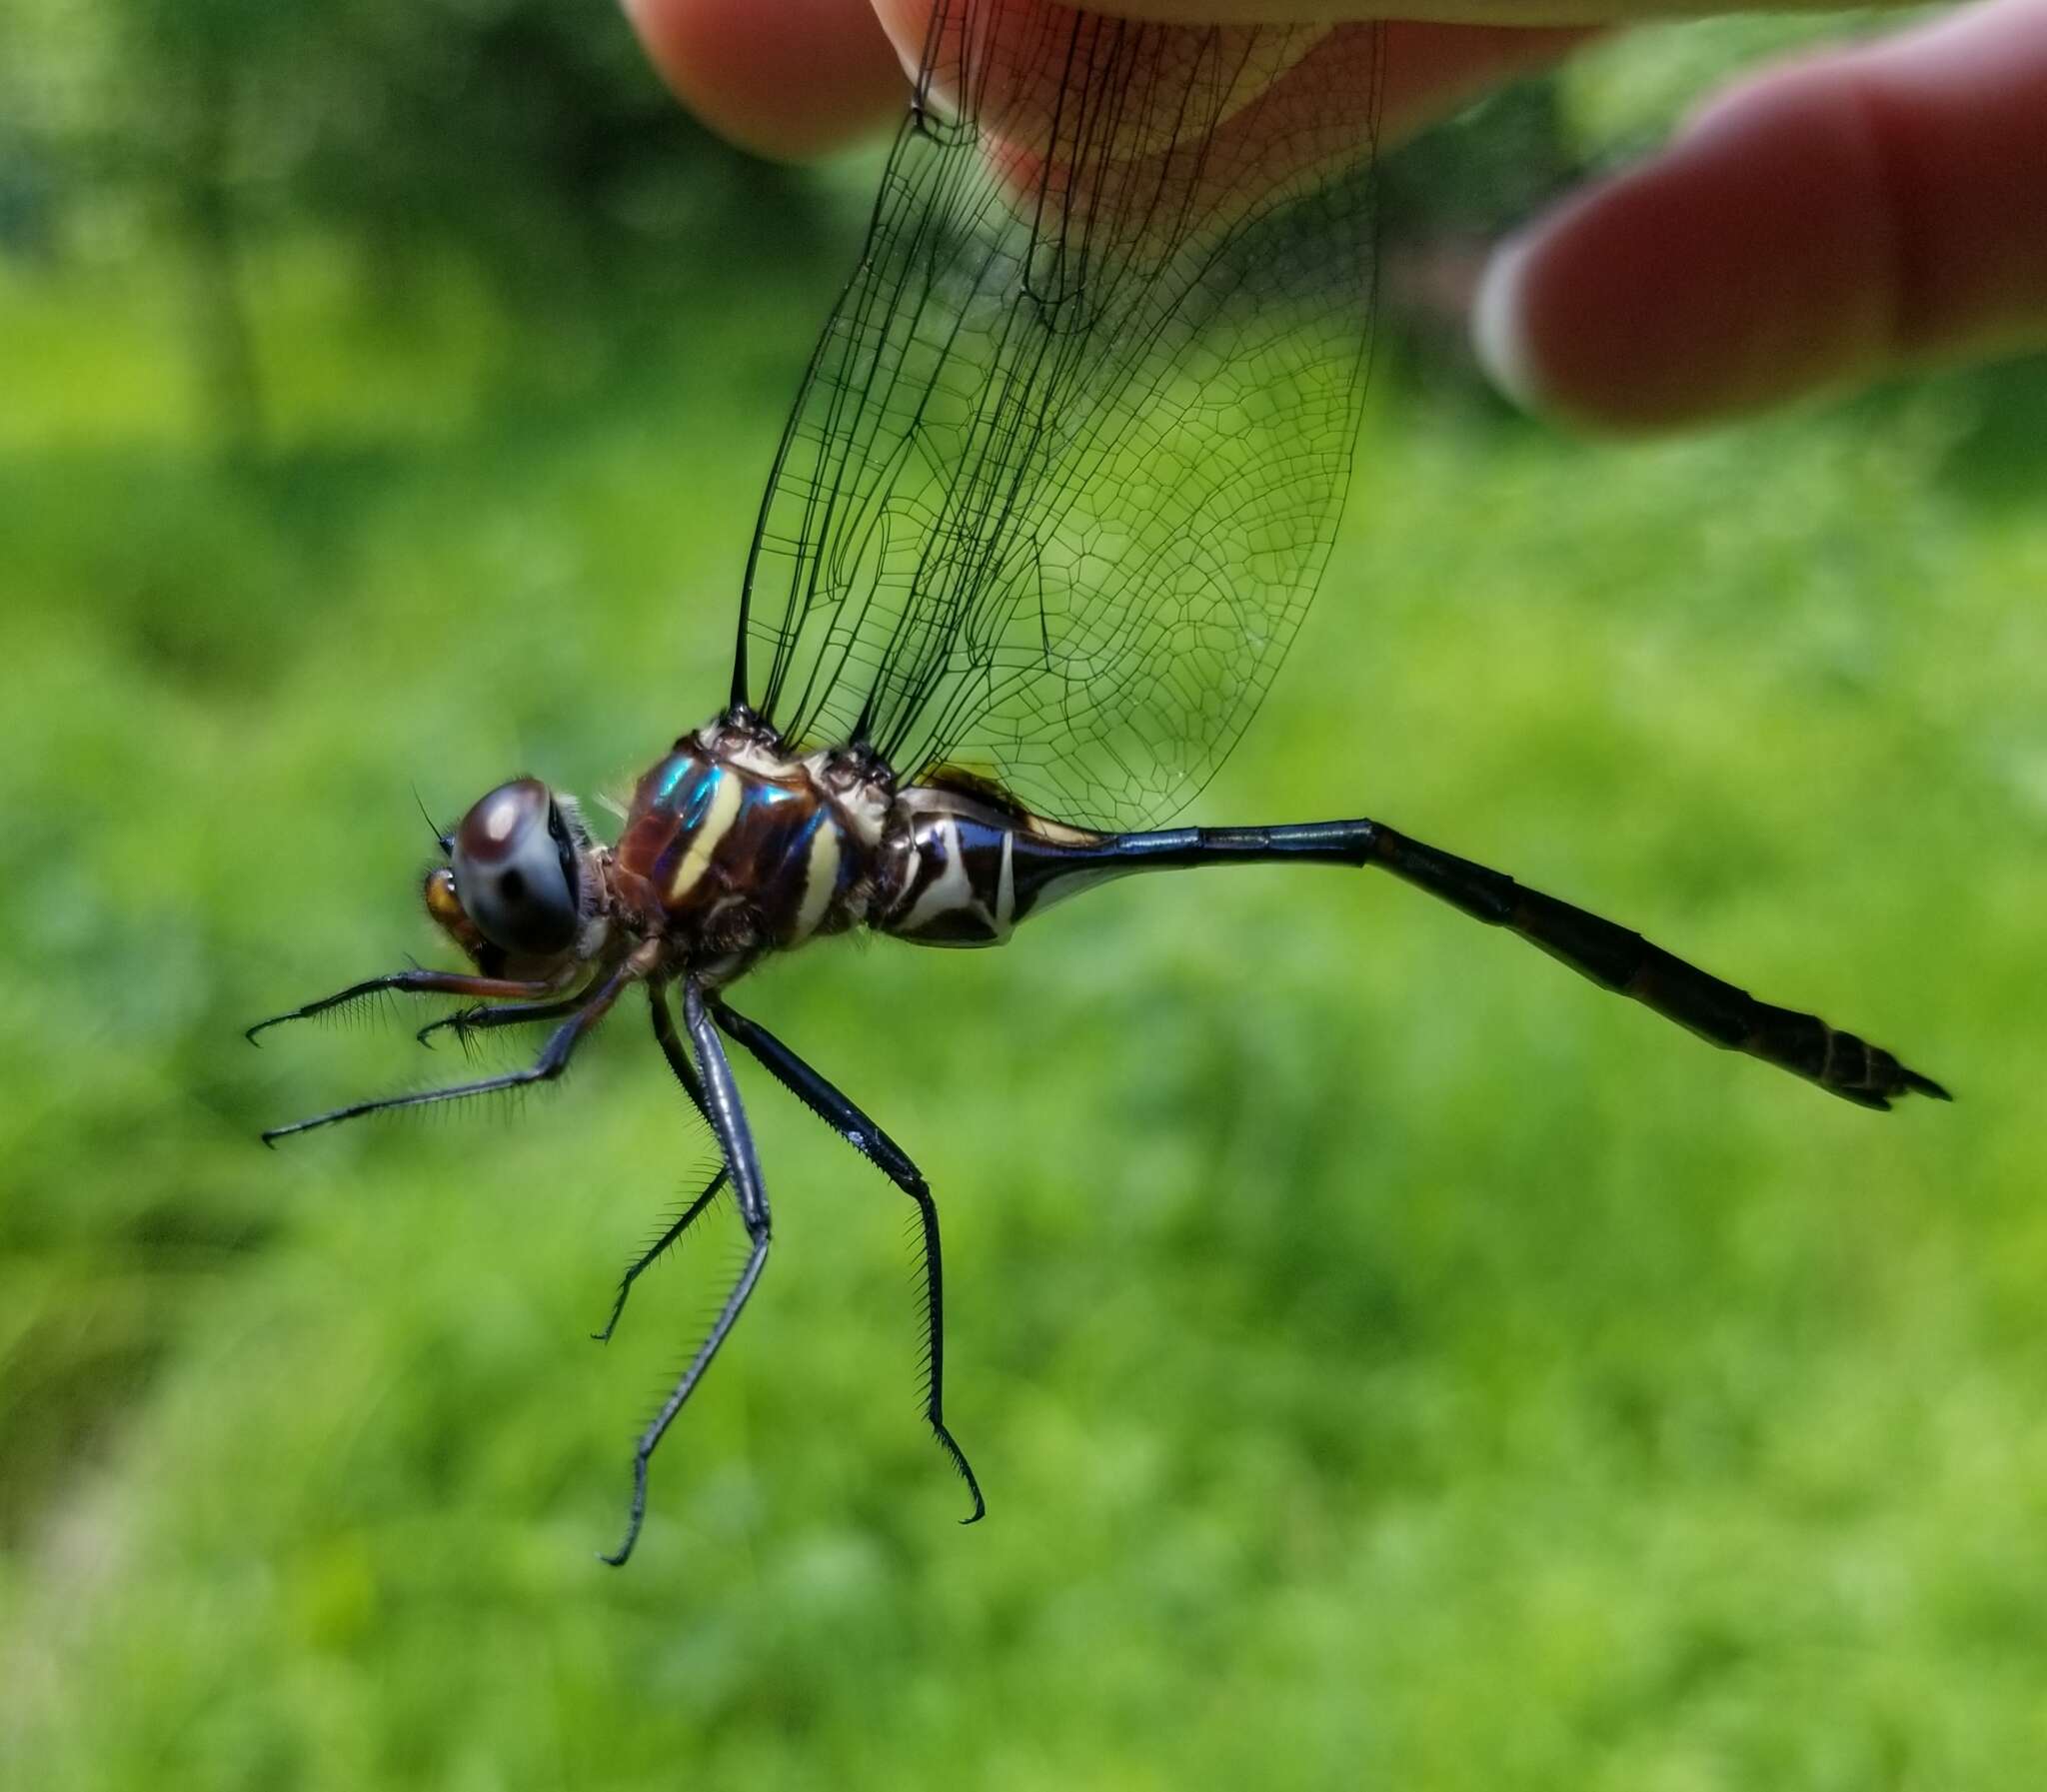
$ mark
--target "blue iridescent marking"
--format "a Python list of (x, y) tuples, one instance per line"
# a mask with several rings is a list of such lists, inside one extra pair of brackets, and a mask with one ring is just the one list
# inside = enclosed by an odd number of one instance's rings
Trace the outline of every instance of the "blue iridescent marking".
[[(793, 862), (801, 860), (807, 863), (812, 844), (820, 827), (824, 825), (826, 818), (823, 804), (816, 808), (807, 824), (802, 828), (794, 839), (788, 856)], [(843, 875), (844, 861), (842, 857), (840, 869)]]
[[(817, 829), (824, 820), (823, 805), (814, 805), (808, 818), (792, 833), (786, 836), (786, 843), (779, 851), (785, 864), (803, 864)], [(763, 784), (750, 786), (746, 793), (742, 810), (742, 817), (750, 816), (756, 811), (770, 811), (802, 797), (804, 793), (780, 786)]]
[(723, 768), (713, 766), (704, 768), (704, 775), (692, 791), (682, 809), (680, 817), (683, 833), (694, 834), (702, 824), (716, 796), (719, 786), (727, 774)]
[(652, 807), (667, 809), (673, 805), (678, 789), (686, 777), (704, 770), (701, 762), (691, 755), (678, 754), (671, 757), (667, 771), (655, 788)]

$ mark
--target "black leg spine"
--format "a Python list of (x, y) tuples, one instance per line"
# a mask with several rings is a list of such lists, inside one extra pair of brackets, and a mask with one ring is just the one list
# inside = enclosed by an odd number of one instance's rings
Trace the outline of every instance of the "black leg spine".
[(926, 1418), (935, 1437), (968, 1487), (975, 1508), (963, 1522), (972, 1524), (986, 1514), (986, 1502), (971, 1464), (944, 1417), (944, 1304), (943, 1259), (938, 1208), (928, 1182), (908, 1155), (861, 1108), (768, 1029), (714, 996), (710, 1004), (715, 1021), (808, 1107), (886, 1173), (918, 1206), (922, 1244), (927, 1344)]
[(644, 1523), (651, 1457), (739, 1319), (766, 1264), (771, 1235), (771, 1216), (752, 1134), (731, 1068), (698, 986), (687, 981), (684, 992), (684, 1021), (694, 1049), (706, 1116), (717, 1134), (751, 1245), (748, 1258), (710, 1330), (635, 1448), (628, 1527), (619, 1547), (601, 1558), (619, 1567), (630, 1557)]
[[(608, 1342), (620, 1321), (635, 1281), (681, 1238), (713, 1202), (728, 1180), (729, 1171), (723, 1163), (686, 1207), (622, 1274), (607, 1321), (601, 1330), (592, 1334), (594, 1341)], [(693, 1065), (677, 1037), (668, 1005), (665, 986), (650, 985), (649, 997), (655, 1035), (670, 1066), (701, 1116), (705, 1110), (705, 1099)]]

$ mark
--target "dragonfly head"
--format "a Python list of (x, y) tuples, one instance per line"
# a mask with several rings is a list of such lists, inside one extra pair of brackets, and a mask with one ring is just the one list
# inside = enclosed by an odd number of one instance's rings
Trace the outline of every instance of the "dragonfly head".
[(506, 783), (484, 796), (441, 843), (448, 863), (434, 867), (425, 879), (424, 896), (429, 914), (488, 974), (542, 974), (569, 959), (593, 957), (604, 937), (603, 881), (598, 849), (584, 827), (573, 802), (531, 778)]

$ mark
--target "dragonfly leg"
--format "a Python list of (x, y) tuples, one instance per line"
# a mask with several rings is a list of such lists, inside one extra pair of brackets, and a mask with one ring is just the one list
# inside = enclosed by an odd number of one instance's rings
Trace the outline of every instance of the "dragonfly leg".
[(651, 940), (628, 957), (612, 974), (584, 997), (571, 1016), (552, 1034), (533, 1066), (465, 1083), (351, 1103), (302, 1120), (267, 1129), (260, 1135), (265, 1143), (274, 1145), (280, 1138), (375, 1112), (428, 1105), (553, 1080), (566, 1068), (579, 1042), (604, 1016), (626, 987), (648, 975), (658, 960), (660, 946)]
[(710, 1008), (718, 1024), (762, 1063), (786, 1088), (878, 1167), (917, 1204), (922, 1236), (922, 1256), (925, 1273), (927, 1357), (926, 1417), (934, 1435), (969, 1488), (975, 1509), (963, 1522), (972, 1523), (985, 1515), (985, 1500), (969, 1460), (945, 1422), (943, 1396), (944, 1344), (942, 1251), (938, 1208), (930, 1187), (913, 1161), (861, 1108), (761, 1024), (741, 1014), (714, 995)]
[(260, 1021), (245, 1029), (245, 1036), (254, 1042), (258, 1034), (275, 1025), (314, 1016), (386, 991), (420, 994), (444, 993), (490, 999), (545, 998), (559, 993), (581, 966), (573, 962), (548, 979), (530, 980), (487, 977), (475, 974), (440, 971), (416, 967), (367, 979), (329, 995)]
[(649, 1464), (664, 1435), (690, 1397), (744, 1309), (766, 1263), (771, 1234), (771, 1217), (753, 1138), (730, 1065), (697, 983), (684, 983), (684, 1020), (695, 1052), (706, 1116), (716, 1133), (730, 1173), (742, 1219), (751, 1242), (748, 1258), (710, 1331), (689, 1362), (666, 1401), (641, 1436), (634, 1453), (633, 1486), (626, 1533), (619, 1547), (601, 1558), (616, 1567), (628, 1560), (641, 1532), (646, 1508)]
[(1648, 941), (1641, 934), (1526, 887), (1506, 875), (1429, 847), (1376, 822), (1357, 820), (1269, 828), (1184, 830), (1117, 837), (1099, 855), (1109, 865), (1127, 869), (1301, 860), (1382, 869), (1482, 921), (1504, 927), (1608, 990), (1627, 995), (1715, 1044), (1757, 1056), (1862, 1106), (1887, 1110), (1894, 1098), (1915, 1092), (1947, 1100), (1949, 1091), (1884, 1050), (1807, 1012), (1769, 1004)]
[[(709, 1206), (728, 1181), (729, 1169), (722, 1163), (708, 1183), (653, 1243), (626, 1269), (617, 1288), (611, 1312), (602, 1330), (591, 1335), (599, 1342), (608, 1341), (620, 1320), (635, 1280), (680, 1238)], [(674, 1073), (700, 1113), (705, 1113), (705, 1100), (697, 1074), (676, 1033), (663, 986), (650, 986), (649, 993), (655, 1034)]]
[(584, 990), (550, 1000), (470, 1006), (432, 1021), (417, 1030), (416, 1039), (421, 1043), (428, 1043), (432, 1033), (451, 1027), (464, 1042), (470, 1032), (560, 1018), (575, 1011), (590, 991), (587, 985)]

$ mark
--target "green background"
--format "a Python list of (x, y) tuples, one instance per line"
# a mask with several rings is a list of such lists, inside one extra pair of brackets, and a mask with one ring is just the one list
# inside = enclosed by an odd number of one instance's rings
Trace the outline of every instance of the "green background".
[[(628, 1447), (739, 1259), (731, 1210), (642, 1287), (614, 1343), (586, 1344), (621, 1266), (689, 1191), (709, 1151), (630, 1006), (553, 1090), (523, 1103), (341, 1129), (265, 1153), (256, 1129), (348, 1096), (452, 1074), (392, 1012), (240, 1042), (248, 1020), (436, 945), (416, 900), (427, 828), (514, 771), (613, 794), (722, 698), (745, 533), (797, 366), (848, 254), (870, 163), (796, 176), (728, 158), (672, 114), (608, 12), (364, 6), (353, 40), (254, 39), (234, 8), (30, 6), (0, 143), (0, 916), (9, 950), (0, 1060), (0, 1776), (21, 1787), (904, 1787), (1981, 1788), (2038, 1786), (2047, 1752), (2047, 1214), (2042, 1202), (2047, 775), (2047, 369), (2022, 365), (1929, 381), (1671, 446), (1574, 445), (1488, 408), (1429, 319), (1392, 304), (1345, 537), (1301, 646), (1198, 821), (1374, 815), (1634, 924), (1774, 999), (1820, 1008), (1952, 1084), (1960, 1099), (1875, 1116), (1687, 1036), (1396, 885), (1317, 870), (1137, 882), (1056, 910), (1000, 953), (825, 946), (763, 972), (744, 995), (914, 1151), (947, 1215), (952, 1417), (991, 1498), (980, 1527), (920, 1423), (908, 1203), (753, 1070), (743, 1069), (777, 1209), (777, 1253), (742, 1330), (656, 1464), (652, 1522), (629, 1571), (598, 1566), (622, 1519)], [(1638, 41), (1437, 139), (1390, 171), (1398, 254), (1512, 186), (1489, 155), (1581, 167), (1636, 141), (1721, 53), (1680, 33)]]

